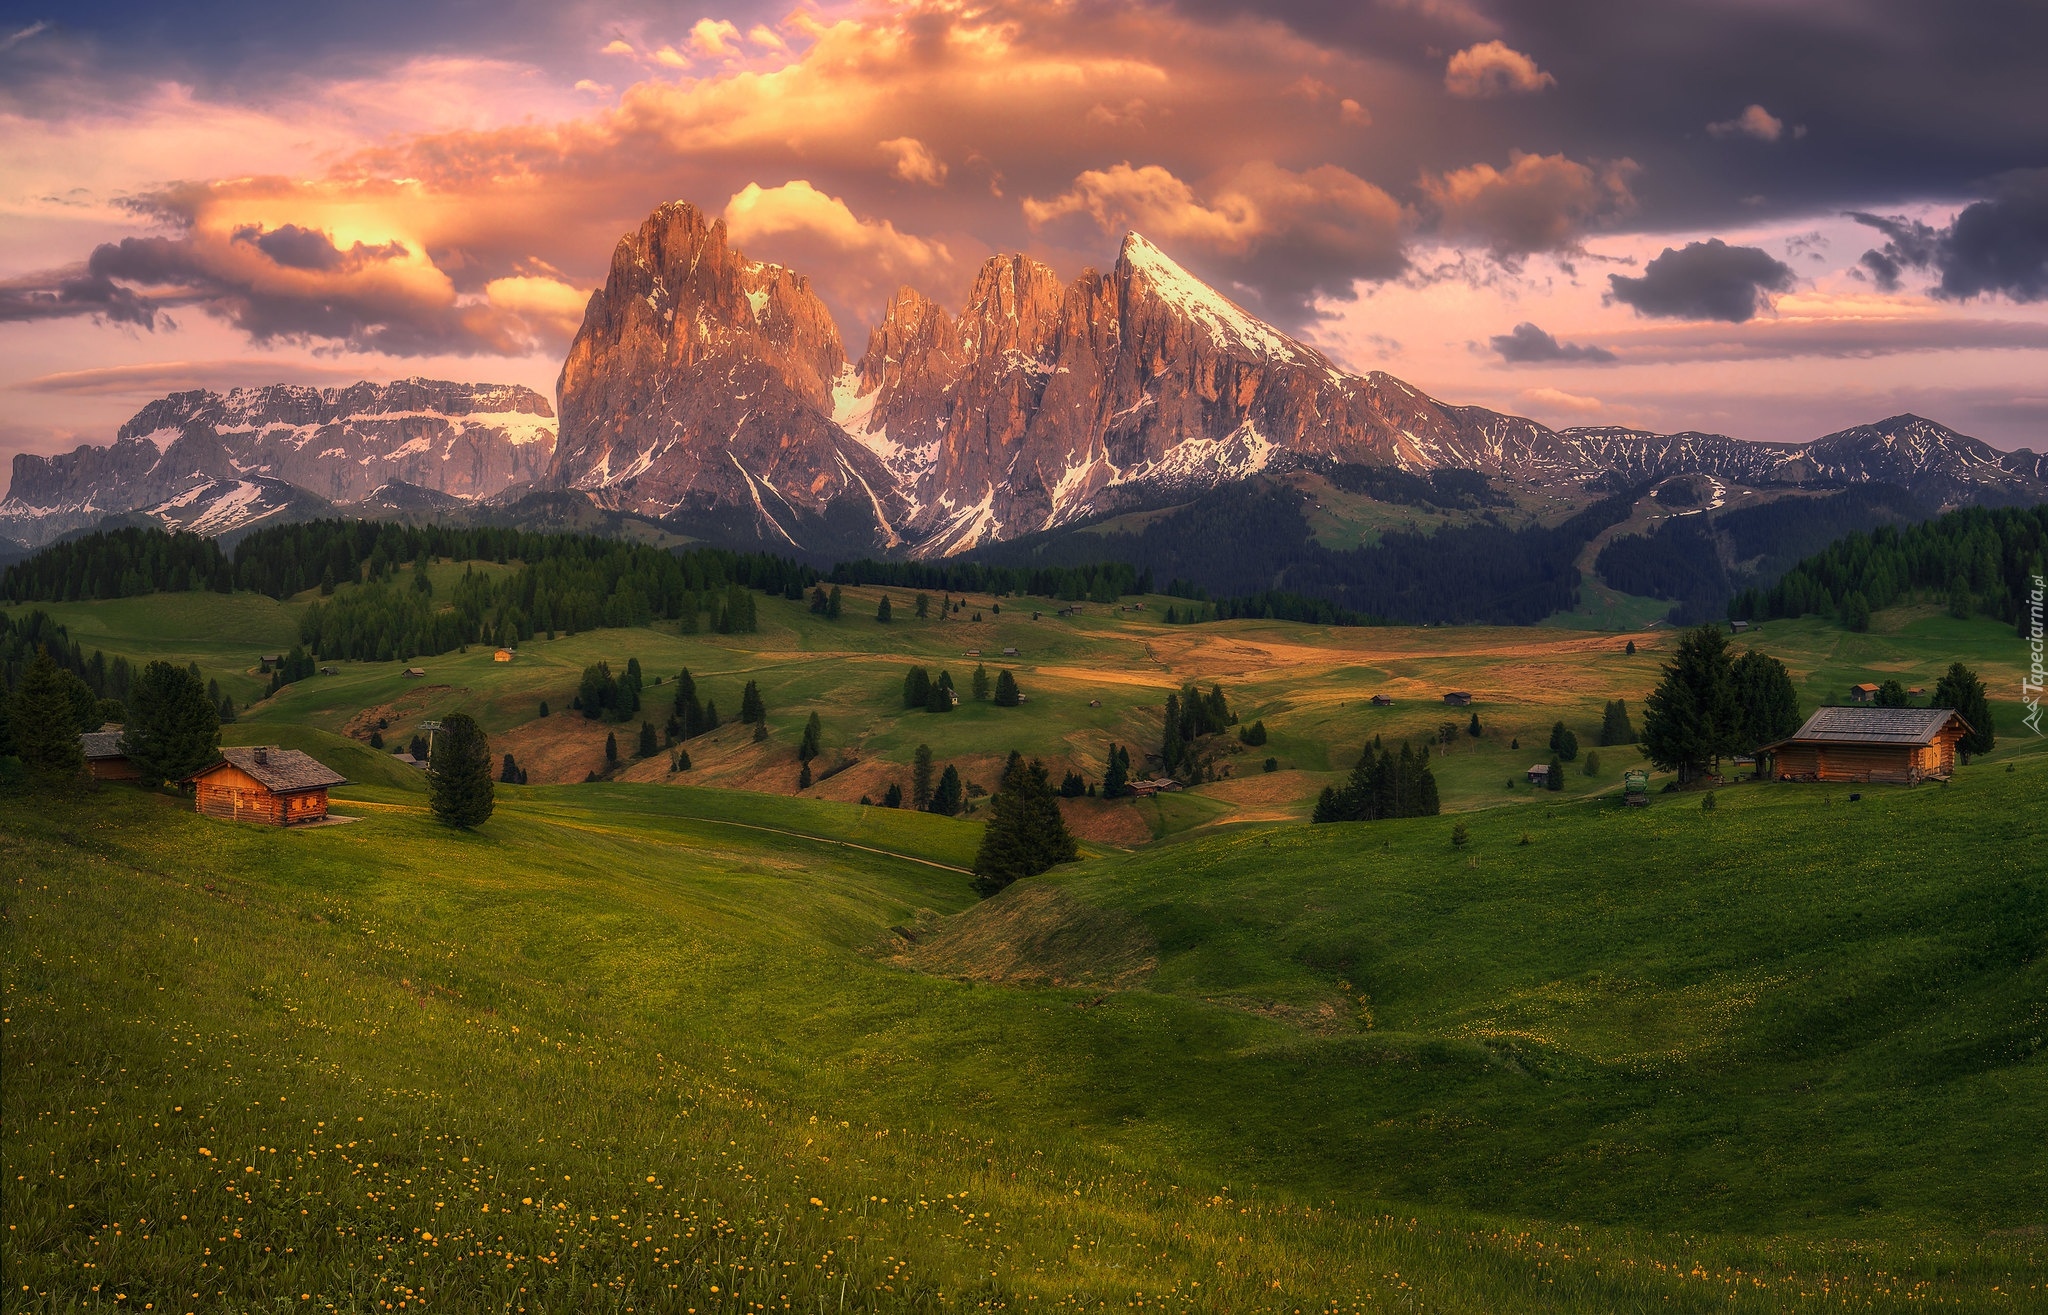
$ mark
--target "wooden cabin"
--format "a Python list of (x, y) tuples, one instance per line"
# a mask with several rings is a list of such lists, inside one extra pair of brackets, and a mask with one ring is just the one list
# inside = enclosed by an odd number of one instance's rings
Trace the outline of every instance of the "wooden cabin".
[(1473, 695), (1465, 691), (1450, 691), (1443, 694), (1443, 703), (1454, 706), (1469, 706), (1473, 701)]
[(1371, 705), (1381, 707), (1392, 706), (1395, 701), (1391, 696), (1383, 693), (1376, 693), (1370, 699)]
[(1774, 756), (1777, 778), (1790, 781), (1877, 782), (1911, 784), (1930, 779), (1947, 780), (1953, 773), (1959, 740), (1972, 729), (1954, 709), (1828, 707), (1817, 710), (1791, 738), (1759, 749)]
[(493, 655), (494, 662), (508, 663), (514, 660), (515, 655), (514, 651), (506, 648), (498, 648)]
[(80, 741), (87, 768), (95, 780), (139, 780), (140, 774), (121, 746), (124, 728), (121, 724), (108, 722), (97, 731), (80, 734)]
[(1873, 703), (1881, 687), (1872, 683), (1861, 683), (1851, 687), (1849, 693), (1853, 702), (1861, 704), (1868, 704)]
[(1549, 766), (1547, 763), (1531, 765), (1526, 771), (1526, 780), (1533, 785), (1548, 785)]
[(403, 675), (408, 678), (422, 678), (427, 674), (424, 668), (410, 667), (404, 670)]
[(271, 746), (236, 746), (221, 749), (221, 760), (186, 779), (194, 785), (197, 812), (215, 818), (283, 826), (317, 821), (327, 817), (329, 787), (345, 783), (346, 779), (303, 752)]

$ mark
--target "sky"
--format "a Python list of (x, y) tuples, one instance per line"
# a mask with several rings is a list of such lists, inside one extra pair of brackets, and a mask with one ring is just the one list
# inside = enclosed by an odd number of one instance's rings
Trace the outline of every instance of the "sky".
[(618, 240), (663, 201), (686, 200), (725, 219), (735, 247), (810, 276), (856, 357), (891, 291), (909, 283), (956, 309), (984, 258), (1024, 250), (1069, 277), (1111, 264), (1133, 228), (1237, 301), (1358, 370), (1387, 370), (1449, 403), (1486, 405), (1556, 425), (1621, 425), (1791, 443), (1910, 410), (2002, 447), (2048, 448), (2048, 96), (2040, 88), (2048, 8), (2029, 0), (1930, 5), (1914, 0), (1345, 0), (707, 5), (516, 0), (26, 5), (0, 0), (0, 458), (103, 442), (143, 403), (177, 389), (428, 377), (527, 384), (551, 396), (562, 356)]

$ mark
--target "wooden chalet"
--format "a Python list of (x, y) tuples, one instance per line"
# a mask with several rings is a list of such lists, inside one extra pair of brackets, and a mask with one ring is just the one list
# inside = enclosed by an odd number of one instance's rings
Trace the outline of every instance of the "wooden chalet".
[(121, 724), (108, 722), (97, 731), (84, 733), (79, 737), (87, 768), (95, 780), (139, 780), (140, 773), (127, 756), (121, 745), (124, 729)]
[(516, 655), (513, 650), (506, 648), (497, 648), (493, 655), (493, 662), (508, 663), (513, 661)]
[(1873, 703), (1881, 687), (1873, 683), (1861, 683), (1851, 687), (1849, 693), (1853, 702), (1861, 704)]
[(1448, 691), (1443, 696), (1443, 703), (1454, 706), (1469, 706), (1473, 701), (1474, 697), (1470, 692), (1462, 691)]
[(1929, 779), (1947, 780), (1953, 773), (1959, 739), (1972, 729), (1953, 709), (1854, 707), (1827, 707), (1817, 710), (1792, 737), (1757, 750), (1774, 756), (1777, 779), (1796, 781), (1879, 782), (1913, 784)]
[(223, 820), (256, 822), (273, 825), (292, 825), (322, 820), (327, 816), (329, 787), (345, 783), (345, 778), (301, 751), (268, 746), (240, 746), (221, 749), (221, 760), (186, 779), (194, 785), (197, 812)]
[(1391, 696), (1383, 693), (1372, 694), (1370, 701), (1372, 705), (1381, 707), (1392, 706), (1395, 701)]
[(424, 668), (413, 667), (409, 667), (404, 670), (403, 675), (408, 678), (423, 678), (427, 673)]
[(1527, 769), (1526, 778), (1530, 784), (1541, 785), (1547, 785), (1550, 766), (1546, 763), (1532, 765)]

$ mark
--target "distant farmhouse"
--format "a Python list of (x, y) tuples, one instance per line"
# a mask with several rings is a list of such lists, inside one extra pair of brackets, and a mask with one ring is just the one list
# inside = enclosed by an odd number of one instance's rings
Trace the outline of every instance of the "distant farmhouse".
[(1861, 683), (1851, 687), (1849, 693), (1853, 702), (1861, 704), (1868, 704), (1873, 702), (1880, 691), (1880, 686), (1873, 683)]
[(1777, 776), (1782, 780), (1911, 783), (1930, 779), (1947, 780), (1954, 772), (1957, 742), (1972, 729), (1955, 710), (1865, 707), (1828, 707), (1817, 710), (1792, 737), (1757, 751), (1775, 755)]
[(97, 731), (83, 733), (80, 737), (82, 751), (90, 774), (97, 780), (139, 780), (140, 773), (127, 756), (121, 745), (124, 729), (120, 723), (107, 722)]
[(223, 747), (220, 760), (186, 779), (195, 786), (197, 812), (223, 820), (256, 822), (284, 826), (318, 821), (327, 817), (329, 787), (346, 783), (346, 779), (301, 751), (268, 746)]
[(1474, 697), (1470, 692), (1462, 691), (1448, 691), (1443, 696), (1443, 703), (1454, 706), (1468, 706), (1474, 701)]
[(1372, 694), (1370, 701), (1372, 705), (1384, 707), (1393, 705), (1395, 701), (1391, 696), (1383, 693)]

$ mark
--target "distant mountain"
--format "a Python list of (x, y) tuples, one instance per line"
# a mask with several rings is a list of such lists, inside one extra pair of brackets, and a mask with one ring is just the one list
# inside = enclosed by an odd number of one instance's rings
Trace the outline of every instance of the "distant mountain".
[(549, 400), (524, 387), (410, 379), (387, 385), (365, 383), (325, 390), (282, 385), (220, 393), (202, 390), (178, 393), (151, 403), (122, 426), (110, 447), (82, 446), (65, 455), (16, 455), (8, 495), (0, 504), (0, 534), (36, 545), (119, 514), (166, 505), (214, 481), (280, 481), (333, 504), (363, 500), (394, 479), (468, 501), (544, 475), (553, 456), (555, 427)]
[(1759, 488), (1894, 483), (1931, 502), (1999, 501), (2048, 495), (2048, 464), (2030, 453), (2006, 454), (1919, 417), (1901, 416), (1801, 445), (1758, 444), (1701, 432), (1664, 435), (1617, 428), (1551, 429), (1524, 418), (1442, 403), (1387, 373), (1350, 374), (1318, 351), (1251, 316), (1133, 232), (1113, 268), (1062, 283), (1050, 268), (1019, 254), (986, 261), (958, 317), (909, 287), (892, 298), (859, 361), (848, 361), (831, 318), (801, 275), (748, 259), (728, 245), (724, 226), (685, 203), (669, 203), (618, 244), (605, 287), (594, 296), (559, 382), (563, 431), (550, 478), (613, 507), (676, 524), (704, 537), (820, 557), (855, 552), (936, 557), (1142, 508), (1169, 506), (1263, 473), (1363, 465), (1412, 472), (1466, 468), (1524, 485), (1568, 484), (1615, 490), (1690, 472)]

